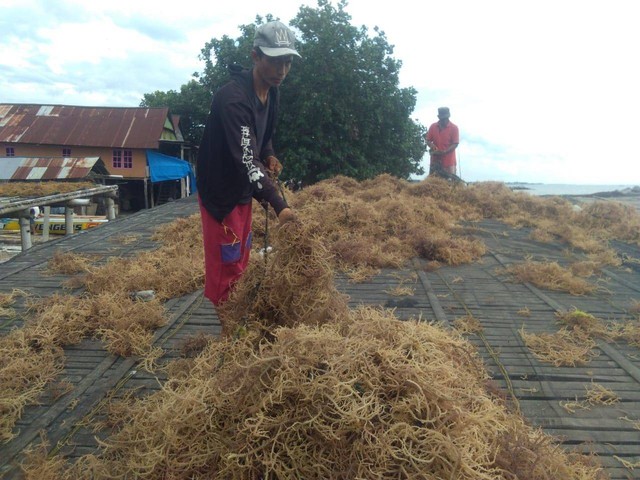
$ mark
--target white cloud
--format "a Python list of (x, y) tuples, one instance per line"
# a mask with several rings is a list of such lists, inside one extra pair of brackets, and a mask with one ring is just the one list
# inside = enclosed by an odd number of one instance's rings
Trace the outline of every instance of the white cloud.
[[(394, 57), (402, 61), (401, 82), (418, 90), (418, 102), (413, 117), (426, 126), (436, 120), (436, 108), (445, 104), (451, 108), (453, 121), (459, 125), (462, 139), (459, 151), (463, 176), (470, 180), (494, 180), (542, 182), (640, 184), (640, 170), (633, 140), (640, 110), (640, 76), (634, 63), (640, 36), (632, 3), (625, 0), (566, 2), (539, 0), (535, 3), (497, 0), (416, 3), (412, 0), (396, 0), (392, 6), (368, 0), (350, 0), (346, 8), (356, 26), (380, 27), (395, 48)], [(259, 0), (248, 0), (241, 3), (184, 0), (175, 8), (161, 8), (152, 0), (113, 0), (108, 2), (25, 0), (0, 0), (3, 13), (0, 29), (7, 34), (0, 38), (0, 101), (112, 105), (137, 105), (144, 93), (178, 88), (203, 66), (197, 58), (206, 41), (223, 36), (238, 37), (238, 25), (252, 22), (256, 15), (271, 14), (289, 22), (301, 7), (295, 0), (283, 0), (269, 7)]]

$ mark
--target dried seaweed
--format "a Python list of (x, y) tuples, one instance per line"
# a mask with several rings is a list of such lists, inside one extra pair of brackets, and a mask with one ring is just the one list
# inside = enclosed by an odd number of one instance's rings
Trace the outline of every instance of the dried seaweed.
[[(194, 291), (202, 285), (202, 248), (192, 248), (199, 239), (191, 222), (177, 223), (159, 230), (158, 239), (165, 242), (158, 250), (143, 254), (136, 258), (112, 258), (103, 266), (92, 266), (88, 257), (72, 253), (56, 252), (48, 265), (50, 271), (67, 274), (83, 273), (76, 287), (85, 286), (83, 296), (56, 295), (34, 302), (29, 309), (31, 315), (23, 326), (0, 338), (0, 443), (13, 438), (13, 429), (25, 406), (34, 403), (62, 370), (64, 361), (63, 347), (79, 343), (82, 339), (92, 336), (102, 339), (108, 352), (124, 356), (138, 355), (147, 371), (154, 369), (156, 360), (164, 352), (152, 345), (154, 331), (166, 321), (161, 301)], [(132, 293), (143, 289), (155, 290), (155, 299), (147, 302), (137, 301)], [(15, 291), (2, 297), (4, 303), (11, 305), (19, 293)]]
[[(273, 252), (264, 259), (254, 254), (248, 270), (221, 311), (225, 335), (218, 342), (208, 342), (198, 357), (182, 359), (166, 370), (172, 376), (159, 392), (121, 408), (115, 433), (105, 440), (100, 454), (84, 456), (74, 465), (63, 465), (59, 457), (23, 467), (30, 479), (105, 478), (321, 478), (598, 479), (604, 474), (587, 457), (566, 454), (549, 438), (506, 410), (497, 397), (487, 392), (487, 375), (469, 343), (437, 326), (413, 321), (399, 322), (390, 313), (366, 309), (350, 312), (332, 280), (335, 267), (362, 275), (386, 266), (397, 267), (412, 256), (422, 256), (432, 267), (476, 261), (484, 254), (484, 244), (471, 236), (458, 235), (457, 222), (496, 218), (518, 226), (530, 226), (579, 248), (607, 256), (606, 235), (600, 233), (607, 218), (598, 211), (577, 218), (569, 203), (558, 199), (546, 200), (512, 192), (499, 182), (457, 187), (436, 179), (413, 184), (385, 175), (363, 183), (339, 176), (289, 196), (303, 222), (285, 225), (272, 236)], [(154, 237), (162, 246), (135, 259), (117, 258), (87, 273), (82, 280), (87, 292), (82, 304), (70, 304), (78, 313), (72, 318), (73, 333), (59, 332), (63, 341), (75, 341), (90, 333), (114, 344), (113, 350), (132, 355), (150, 347), (151, 332), (161, 323), (160, 302), (202, 287), (202, 248), (197, 215), (161, 227)], [(586, 334), (578, 342), (576, 333), (584, 329), (573, 325), (554, 337), (521, 333), (528, 345), (538, 344), (540, 358), (566, 365), (593, 356), (593, 338)], [(153, 303), (135, 302), (130, 293), (150, 288), (158, 295)], [(52, 332), (40, 329), (36, 349), (60, 352), (45, 341)], [(135, 311), (143, 314), (129, 329), (121, 319)], [(631, 240), (635, 233), (624, 228), (616, 231)], [(558, 358), (557, 353), (568, 349), (573, 358)], [(562, 230), (553, 226), (575, 222), (583, 222)], [(266, 233), (256, 220), (254, 233)]]
[(89, 188), (95, 188), (97, 185), (91, 182), (57, 182), (53, 181), (35, 182), (31, 181), (29, 182), (10, 182), (0, 183), (0, 196), (5, 197), (38, 197), (62, 193), (66, 193)]
[[(225, 478), (234, 479), (329, 478), (450, 478), (476, 480), (516, 479), (547, 480), (558, 478), (587, 480), (603, 478), (602, 471), (586, 457), (566, 453), (539, 429), (533, 429), (485, 390), (487, 375), (471, 345), (436, 325), (414, 321), (400, 322), (388, 312), (361, 308), (336, 321), (319, 326), (303, 325), (274, 328), (270, 341), (253, 331), (242, 337), (211, 342), (190, 368), (189, 374), (169, 379), (160, 391), (126, 406), (121, 412), (120, 428), (103, 442), (99, 454), (83, 456), (77, 463), (60, 468), (60, 458), (54, 459), (46, 469), (35, 459), (29, 473), (40, 480), (82, 478)], [(54, 472), (48, 477), (40, 473)]]
[(453, 327), (458, 331), (463, 334), (472, 333), (478, 333), (483, 331), (483, 327), (479, 320), (471, 315), (466, 316), (457, 318), (453, 321)]
[(591, 293), (596, 290), (596, 286), (573, 274), (568, 270), (563, 268), (556, 262), (539, 262), (528, 260), (523, 263), (511, 265), (504, 270), (520, 282), (527, 282), (541, 288), (567, 292), (573, 295), (585, 295)]
[(246, 272), (236, 285), (228, 300), (217, 309), (223, 328), (223, 335), (234, 335), (238, 329), (250, 323), (257, 324), (268, 330), (277, 326), (294, 326), (300, 324), (315, 325), (331, 321), (346, 312), (346, 296), (338, 292), (334, 283), (334, 272), (328, 252), (323, 243), (310, 227), (296, 222), (292, 222), (281, 227), (273, 236), (273, 252), (268, 255), (266, 262), (258, 256), (253, 256)]
[(575, 308), (570, 311), (558, 312), (556, 316), (559, 322), (575, 335), (579, 338), (599, 338), (609, 340), (613, 339), (612, 328), (594, 316)]
[(50, 273), (57, 274), (72, 275), (82, 273), (90, 272), (93, 262), (89, 256), (80, 254), (73, 252), (64, 252), (60, 250), (55, 250), (51, 258), (47, 263), (47, 268)]
[(539, 333), (541, 334), (527, 333), (522, 327), (520, 334), (526, 345), (539, 360), (550, 363), (557, 367), (564, 366), (574, 366), (586, 364), (593, 358), (599, 354), (595, 351), (596, 343), (590, 338), (578, 338), (566, 329), (562, 329), (554, 333)]
[(600, 384), (593, 383), (588, 387), (586, 387), (586, 394), (584, 400), (580, 400), (576, 399), (575, 401), (560, 402), (561, 406), (570, 413), (575, 413), (576, 410), (581, 409), (588, 409), (592, 406), (602, 405), (607, 406), (613, 405), (619, 402), (620, 398), (616, 393)]

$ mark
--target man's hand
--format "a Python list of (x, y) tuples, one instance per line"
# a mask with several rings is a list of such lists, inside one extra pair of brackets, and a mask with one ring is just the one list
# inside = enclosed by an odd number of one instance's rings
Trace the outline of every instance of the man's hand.
[(290, 208), (286, 208), (282, 210), (278, 216), (278, 218), (280, 225), (296, 220), (296, 216), (292, 209)]
[(283, 168), (281, 162), (274, 156), (268, 156), (265, 160), (265, 166), (268, 171), (276, 176), (278, 176), (281, 172)]

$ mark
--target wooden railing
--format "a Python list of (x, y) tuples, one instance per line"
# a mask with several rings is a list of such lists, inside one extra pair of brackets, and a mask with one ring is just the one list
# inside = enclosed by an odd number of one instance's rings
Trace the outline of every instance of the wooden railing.
[(73, 221), (73, 208), (82, 203), (81, 200), (96, 197), (104, 197), (106, 201), (107, 220), (115, 220), (115, 209), (114, 202), (118, 189), (117, 184), (108, 186), (101, 186), (64, 193), (35, 197), (9, 199), (5, 202), (0, 201), (0, 217), (5, 217), (9, 214), (17, 214), (20, 224), (21, 241), (22, 251), (28, 250), (32, 245), (30, 223), (30, 209), (34, 207), (44, 207), (44, 223), (43, 234), (48, 236), (49, 212), (51, 206), (65, 206), (65, 235), (74, 234)]

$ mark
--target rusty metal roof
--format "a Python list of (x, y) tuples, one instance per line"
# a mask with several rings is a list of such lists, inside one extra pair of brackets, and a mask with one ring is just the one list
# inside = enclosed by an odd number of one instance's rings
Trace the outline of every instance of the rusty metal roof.
[(0, 160), (0, 180), (19, 180), (23, 181), (30, 180), (40, 181), (45, 180), (78, 180), (85, 179), (92, 174), (106, 174), (108, 173), (100, 157), (72, 158), (44, 157), (39, 158), (17, 157), (8, 157)]
[[(78, 146), (143, 149), (157, 149), (162, 136), (170, 140), (178, 140), (175, 130), (167, 132), (166, 123), (172, 125), (168, 108), (126, 108), (17, 104), (0, 104), (0, 143), (9, 144), (13, 143), (70, 146)], [(173, 134), (176, 138), (167, 138)]]

